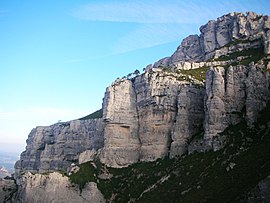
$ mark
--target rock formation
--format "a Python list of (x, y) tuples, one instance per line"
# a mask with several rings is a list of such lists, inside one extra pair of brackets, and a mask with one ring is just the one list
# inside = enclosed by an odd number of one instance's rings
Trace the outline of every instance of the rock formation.
[(0, 202), (4, 202), (7, 203), (12, 202), (12, 199), (17, 190), (17, 186), (14, 180), (10, 179), (4, 179), (0, 178)]
[[(159, 158), (180, 156), (188, 152), (188, 146), (195, 134), (204, 132), (203, 148), (198, 151), (213, 148), (213, 138), (227, 127), (238, 123), (244, 117), (250, 126), (255, 122), (259, 113), (265, 106), (269, 98), (269, 78), (264, 61), (269, 51), (269, 36), (270, 22), (269, 17), (249, 12), (246, 15), (242, 13), (233, 13), (220, 17), (216, 22), (212, 20), (200, 28), (201, 36), (193, 35), (185, 38), (172, 56), (156, 63), (152, 69), (149, 65), (145, 72), (131, 79), (119, 79), (106, 89), (103, 105), (103, 119), (89, 120), (77, 120), (65, 123), (60, 123), (47, 127), (38, 127), (31, 132), (27, 141), (26, 151), (22, 153), (21, 159), (16, 165), (17, 174), (20, 171), (45, 172), (59, 170), (66, 171), (72, 162), (83, 163), (98, 156), (101, 162), (112, 167), (124, 167), (139, 161), (152, 161)], [(199, 70), (206, 67), (210, 68), (206, 75), (205, 88), (202, 87), (203, 82), (190, 76), (188, 72), (183, 75), (179, 70)], [(167, 69), (155, 68), (160, 65), (167, 65)], [(197, 150), (193, 146), (192, 151)]]
[(106, 91), (103, 103), (103, 117), (106, 123), (104, 132), (104, 136), (105, 142), (100, 156), (101, 162), (105, 163), (109, 166), (117, 167), (118, 166), (125, 166), (125, 165), (138, 162), (139, 158), (139, 148), (140, 144), (138, 130), (138, 117), (136, 107), (136, 97), (132, 82), (129, 80), (124, 80), (119, 83), (111, 86)]
[[(107, 166), (117, 168), (124, 167), (142, 161), (153, 161), (160, 158), (181, 156), (196, 151), (217, 150), (222, 146), (215, 143), (219, 138), (219, 134), (229, 126), (245, 120), (250, 127), (254, 126), (258, 118), (260, 111), (264, 109), (270, 98), (270, 75), (268, 69), (270, 65), (270, 20), (269, 16), (258, 15), (249, 11), (246, 15), (242, 13), (232, 13), (210, 21), (200, 28), (201, 35), (192, 35), (184, 39), (173, 55), (157, 62), (153, 66), (147, 66), (146, 72), (128, 79), (119, 79), (106, 89), (103, 105), (103, 119), (76, 120), (33, 129), (28, 138), (26, 150), (21, 154), (21, 159), (16, 164), (16, 177), (19, 188), (16, 198), (20, 202), (26, 201), (31, 202), (41, 200), (45, 193), (52, 194), (46, 201), (60, 201), (60, 197), (69, 198), (74, 195), (73, 202), (81, 202), (84, 198), (91, 199), (96, 203), (105, 201), (94, 183), (90, 183), (80, 196), (76, 189), (72, 189), (68, 179), (57, 173), (52, 173), (48, 175), (32, 174), (27, 172), (41, 173), (68, 170), (71, 165), (84, 163), (97, 160)], [(58, 198), (56, 194), (57, 189), (63, 191)], [(30, 190), (35, 192), (31, 194)]]
[(204, 138), (207, 143), (211, 145), (212, 143), (212, 138), (224, 130), (230, 125), (234, 125), (240, 122), (243, 117), (246, 119), (247, 123), (251, 126), (256, 120), (260, 111), (265, 107), (270, 97), (269, 86), (269, 75), (258, 65), (251, 64), (248, 66), (239, 65), (235, 67), (231, 66), (226, 69), (222, 67), (211, 68), (208, 72), (206, 78), (205, 110), (204, 128), (205, 132)]
[(28, 172), (21, 176), (17, 181), (19, 188), (18, 192), (14, 198), (14, 202), (19, 203), (23, 203), (27, 202), (31, 203), (38, 202), (43, 203), (54, 202), (58, 203), (63, 202), (75, 202), (79, 203), (88, 202), (101, 203), (106, 201), (103, 196), (97, 188), (96, 183), (91, 182), (86, 185), (84, 189), (80, 192), (79, 188), (71, 184), (68, 177), (56, 172), (51, 173), (47, 175), (45, 174), (36, 174), (34, 175)]
[(32, 130), (28, 137), (26, 150), (21, 154), (21, 159), (17, 162), (15, 166), (16, 174), (27, 171), (43, 173), (57, 170), (58, 171), (66, 171), (70, 164), (77, 161), (81, 152), (92, 149), (97, 150), (103, 147), (104, 143), (103, 135), (104, 125), (102, 119), (92, 119), (90, 120), (75, 120), (68, 122), (62, 123), (58, 123), (50, 126), (44, 127), (38, 127)]
[(265, 49), (265, 53), (269, 55), (269, 37), (270, 21), (270, 17), (268, 16), (259, 15), (253, 12), (247, 12), (247, 14), (234, 12), (223, 16), (219, 18), (215, 21), (211, 19), (207, 24), (200, 27), (201, 35), (191, 35), (184, 39), (181, 44), (173, 54), (171, 57), (167, 57), (155, 63), (153, 67), (164, 66), (179, 66), (179, 63), (184, 62), (202, 62), (217, 57), (220, 53), (220, 49), (226, 49), (226, 46), (234, 41), (240, 40), (253, 39), (262, 39)]

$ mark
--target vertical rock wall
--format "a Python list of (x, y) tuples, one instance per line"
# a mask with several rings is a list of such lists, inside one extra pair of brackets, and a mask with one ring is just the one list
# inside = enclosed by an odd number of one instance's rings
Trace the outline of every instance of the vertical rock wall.
[(77, 162), (80, 153), (88, 149), (93, 149), (98, 150), (104, 146), (104, 140), (103, 135), (104, 125), (102, 119), (94, 119), (90, 120), (75, 120), (68, 122), (62, 123), (58, 123), (50, 126), (42, 127), (38, 127), (32, 130), (28, 137), (26, 150), (21, 154), (21, 159), (15, 164), (16, 173), (18, 174), (22, 171), (40, 172), (40, 173), (58, 170), (66, 170), (73, 162)]
[(186, 153), (188, 140), (196, 133), (202, 129), (204, 113), (203, 110), (203, 103), (204, 89), (191, 86), (186, 82), (179, 81), (175, 76), (162, 72), (147, 72), (138, 76), (132, 80), (125, 80), (119, 81), (108, 88), (105, 94), (103, 106), (104, 111), (105, 129), (104, 131), (105, 143), (100, 156), (101, 162), (109, 166), (116, 167), (122, 167), (140, 161), (152, 161), (169, 155), (172, 157)]
[(216, 20), (211, 20), (206, 24), (200, 27), (201, 35), (191, 35), (184, 39), (181, 44), (173, 54), (169, 57), (160, 60), (154, 64), (154, 67), (163, 66), (180, 66), (177, 64), (184, 62), (199, 62), (206, 61), (216, 56), (215, 55), (221, 53), (216, 53), (217, 49), (221, 48), (236, 40), (244, 40), (251, 39), (249, 40), (260, 39), (263, 41), (265, 49), (265, 54), (270, 54), (269, 41), (270, 17), (265, 15), (260, 15), (253, 12), (241, 13), (234, 12), (226, 15), (221, 16)]
[(250, 127), (255, 123), (260, 111), (265, 107), (270, 97), (269, 86), (269, 74), (263, 70), (263, 65), (257, 65), (251, 64), (248, 66), (239, 65), (234, 67), (232, 66), (226, 69), (222, 67), (211, 68), (207, 73), (206, 80), (205, 109), (204, 131), (205, 130), (204, 138), (207, 146), (211, 148), (213, 137), (224, 130), (227, 126), (237, 124), (243, 117), (247, 122)]
[(205, 93), (203, 88), (198, 89), (198, 88), (187, 86), (182, 86), (178, 95), (178, 110), (177, 115), (172, 131), (172, 141), (170, 148), (170, 157), (172, 158), (176, 156), (180, 156), (186, 153), (188, 148), (188, 144), (193, 135), (197, 134), (203, 130), (204, 112), (204, 104), (203, 100)]
[(177, 110), (177, 98), (180, 87), (180, 83), (175, 77), (167, 76), (163, 73), (155, 73), (151, 74), (147, 73), (143, 74), (135, 79), (134, 85), (137, 96), (137, 105), (139, 120), (139, 134), (141, 143), (140, 156), (140, 160), (145, 161), (152, 161), (158, 158), (163, 158), (168, 155), (170, 147), (171, 141), (171, 131), (176, 118)]
[(111, 86), (107, 88), (104, 99), (103, 104), (103, 117), (106, 123), (104, 133), (105, 143), (104, 141), (105, 146), (102, 150), (100, 157), (101, 162), (109, 166), (115, 167), (119, 167), (127, 165), (138, 162), (139, 158), (139, 150), (140, 146), (138, 126), (138, 116), (136, 106), (136, 97), (132, 82), (129, 80), (123, 80), (118, 83)]

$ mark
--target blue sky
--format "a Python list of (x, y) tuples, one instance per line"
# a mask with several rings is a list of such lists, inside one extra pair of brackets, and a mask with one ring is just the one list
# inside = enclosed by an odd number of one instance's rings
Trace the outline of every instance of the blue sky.
[(152, 0), (145, 1), (131, 0), (114, 1), (104, 0), (59, 0), (55, 1), (49, 0), (0, 0), (0, 68), (1, 72), (0, 89), (0, 149), (6, 151), (22, 151), (25, 145), (25, 141), (31, 129), (38, 125), (50, 125), (60, 120), (65, 121), (82, 117), (100, 108), (105, 89), (117, 78), (128, 74), (136, 69), (142, 70), (145, 66), (173, 53), (183, 38), (191, 34), (198, 34), (200, 25), (205, 24), (209, 20), (233, 11), (254, 11), (258, 13), (270, 15), (269, 1), (265, 0), (250, 1), (246, 0), (233, 1), (223, 0), (216, 1), (188, 0), (179, 1), (173, 0), (160, 1)]

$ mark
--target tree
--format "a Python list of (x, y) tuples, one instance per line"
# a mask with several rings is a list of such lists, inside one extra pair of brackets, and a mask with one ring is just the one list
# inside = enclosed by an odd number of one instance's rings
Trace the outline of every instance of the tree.
[(138, 69), (136, 69), (133, 74), (137, 76), (141, 73), (140, 72)]
[(132, 73), (130, 73), (127, 75), (127, 79), (131, 79)]

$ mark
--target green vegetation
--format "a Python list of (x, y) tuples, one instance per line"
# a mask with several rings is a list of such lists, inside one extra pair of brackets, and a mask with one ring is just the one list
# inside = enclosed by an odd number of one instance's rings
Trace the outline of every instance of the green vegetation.
[[(203, 82), (204, 80), (205, 82), (206, 77), (206, 73), (209, 68), (209, 67), (204, 66), (204, 67), (194, 69), (184, 70), (178, 70), (178, 74), (179, 73), (186, 75), (188, 75), (186, 77), (189, 75), (193, 78)], [(183, 77), (185, 76), (181, 76), (180, 81)]]
[(80, 190), (82, 191), (82, 190), (85, 186), (86, 183), (91, 182), (96, 182), (96, 180), (97, 180), (95, 175), (96, 173), (96, 169), (92, 164), (88, 162), (80, 165), (80, 169), (77, 173), (73, 173), (70, 177), (71, 182), (76, 184), (79, 185)]
[(162, 69), (162, 71), (170, 73), (173, 73), (174, 72), (174, 68), (170, 66), (160, 66), (158, 67)]
[(232, 41), (224, 46), (224, 47), (228, 47), (233, 46), (239, 44), (253, 43), (258, 41), (261, 39), (248, 40), (250, 39), (237, 39), (233, 41)]
[(103, 109), (99, 109), (101, 110), (98, 110), (91, 114), (79, 119), (80, 120), (86, 120), (91, 119), (102, 118), (103, 116)]
[(222, 56), (218, 58), (213, 60), (214, 61), (226, 61), (236, 59), (238, 57), (242, 56), (247, 57), (244, 59), (239, 61), (238, 64), (244, 65), (248, 65), (250, 62), (254, 61), (255, 64), (257, 62), (264, 57), (264, 51), (263, 47), (261, 47), (257, 48), (249, 49), (237, 52), (234, 52), (230, 54)]
[[(198, 83), (198, 80), (200, 82), (204, 82), (206, 78), (206, 71), (210, 68), (205, 66), (199, 68), (186, 70), (180, 69), (175, 70), (175, 67), (166, 66), (161, 66), (158, 68), (161, 68), (164, 72), (169, 73), (174, 73), (178, 75), (177, 78), (177, 80), (182, 81), (187, 81), (198, 85), (198, 87), (201, 87), (201, 84)], [(195, 81), (196, 79), (197, 81)]]
[[(255, 186), (261, 180), (269, 175), (270, 161), (270, 130), (266, 123), (270, 121), (270, 104), (268, 104), (254, 128), (248, 128), (244, 121), (234, 126), (228, 127), (221, 135), (227, 137), (227, 143), (224, 148), (216, 152), (210, 151), (203, 153), (199, 153), (175, 159), (166, 159), (145, 163), (136, 163), (126, 168), (116, 169), (106, 167), (97, 162), (95, 167), (88, 163), (81, 165), (80, 171), (70, 177), (73, 183), (77, 183), (82, 190), (87, 181), (92, 181), (97, 182), (98, 187), (107, 199), (113, 202), (181, 202), (231, 202), (239, 200), (240, 195), (244, 194)], [(102, 179), (98, 176), (105, 172), (112, 175), (112, 178)]]

